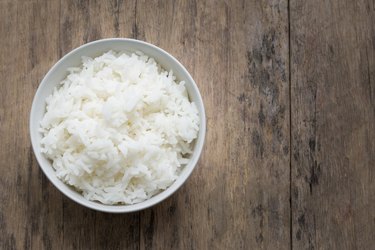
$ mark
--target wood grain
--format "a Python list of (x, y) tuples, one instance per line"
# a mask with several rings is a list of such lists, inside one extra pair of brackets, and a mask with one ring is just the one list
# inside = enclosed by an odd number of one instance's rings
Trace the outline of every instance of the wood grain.
[[(210, 0), (206, 1), (188, 0), (165, 1), (127, 0), (90, 1), (86, 0), (36, 0), (20, 1), (0, 0), (0, 139), (0, 249), (363, 249), (372, 249), (375, 244), (375, 142), (375, 3), (370, 0), (303, 1), (299, 0)], [(137, 213), (114, 215), (92, 211), (76, 204), (63, 196), (46, 178), (39, 168), (31, 149), (28, 128), (28, 119), (33, 96), (42, 78), (53, 64), (67, 52), (87, 42), (108, 37), (127, 37), (140, 39), (154, 44), (168, 51), (184, 64), (198, 84), (205, 104), (208, 124), (205, 148), (197, 168), (184, 186), (171, 197), (157, 206)]]
[(375, 217), (375, 101), (375, 2), (370, 0), (352, 1), (348, 0), (324, 1), (304, 1), (292, 0), (290, 5), (291, 49), (292, 153), (292, 213), (293, 231), (292, 240), (294, 249), (373, 249), (375, 245), (374, 239)]
[[(168, 249), (289, 249), (289, 115), (287, 1), (260, 2), (256, 1), (174, 1), (172, 5), (160, 0), (152, 4), (140, 1), (137, 5), (142, 12), (137, 13), (137, 21), (142, 38), (170, 51), (187, 67), (195, 79), (202, 93), (206, 108), (208, 125), (205, 150), (198, 166), (188, 183), (169, 200), (141, 214), (141, 248)], [(151, 10), (162, 9), (162, 13)]]

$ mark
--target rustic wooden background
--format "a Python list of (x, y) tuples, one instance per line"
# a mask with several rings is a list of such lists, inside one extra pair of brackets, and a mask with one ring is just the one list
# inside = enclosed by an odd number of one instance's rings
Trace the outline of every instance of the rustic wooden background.
[[(368, 249), (375, 249), (375, 2), (371, 0), (306, 0), (181, 1), (110, 0), (106, 1), (62, 0), (0, 0), (0, 141), (0, 249)], [(127, 37), (141, 39), (166, 49), (185, 65), (199, 85), (206, 107), (208, 127), (205, 148), (198, 167), (184, 187), (162, 204), (138, 213), (115, 215), (97, 212), (81, 207), (63, 196), (43, 175), (33, 155), (28, 132), (28, 121), (31, 103), (38, 84), (51, 66), (68, 51), (87, 42), (105, 37)]]

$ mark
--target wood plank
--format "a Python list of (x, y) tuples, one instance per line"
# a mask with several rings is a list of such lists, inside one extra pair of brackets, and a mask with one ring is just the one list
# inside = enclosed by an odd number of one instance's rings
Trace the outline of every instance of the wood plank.
[(109, 1), (103, 2), (71, 1), (46, 1), (33, 0), (24, 2), (16, 1), (0, 2), (0, 32), (1, 36), (0, 57), (0, 74), (2, 90), (0, 94), (0, 130), (1, 134), (0, 155), (0, 186), (3, 191), (0, 195), (0, 249), (102, 249), (106, 247), (113, 249), (139, 249), (139, 213), (127, 215), (113, 215), (96, 212), (79, 206), (63, 196), (46, 178), (39, 168), (31, 149), (28, 128), (29, 112), (33, 96), (43, 76), (60, 57), (72, 49), (88, 41), (105, 37), (126, 36), (131, 37), (134, 20), (135, 1)]
[(187, 183), (179, 191), (166, 201), (155, 207), (141, 213), (141, 249), (286, 249), (290, 248), (289, 207), (289, 115), (287, 1), (137, 1), (137, 23), (138, 37), (166, 49), (184, 64), (194, 77), (202, 93), (206, 108), (208, 126), (205, 149), (199, 164)]
[(14, 1), (0, 4), (0, 22), (1, 28), (0, 65), (1, 69), (0, 74), (2, 90), (0, 94), (1, 105), (0, 120), (1, 134), (0, 159), (1, 185), (0, 204), (1, 218), (0, 249), (20, 249), (57, 247), (62, 238), (61, 230), (62, 222), (61, 196), (57, 190), (50, 185), (35, 162), (30, 143), (28, 128), (28, 121), (31, 102), (36, 89), (44, 73), (58, 57), (58, 18), (59, 3), (55, 1), (40, 3), (36, 1), (31, 1), (23, 3)]
[(375, 244), (374, 232), (375, 224), (375, 102), (375, 3), (370, 0), (350, 1), (352, 0), (314, 1), (290, 0), (291, 47), (292, 153), (292, 221), (293, 225), (292, 240), (294, 249), (373, 249)]

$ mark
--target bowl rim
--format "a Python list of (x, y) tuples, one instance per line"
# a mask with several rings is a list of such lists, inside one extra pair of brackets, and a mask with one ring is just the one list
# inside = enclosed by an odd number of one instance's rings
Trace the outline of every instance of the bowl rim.
[[(29, 130), (32, 148), (38, 163), (44, 174), (55, 187), (68, 198), (77, 203), (83, 206), (97, 211), (111, 213), (127, 213), (139, 211), (155, 205), (165, 200), (178, 190), (187, 180), (191, 175), (197, 164), (202, 152), (205, 140), (206, 132), (206, 118), (204, 104), (199, 89), (191, 75), (183, 65), (174, 57), (166, 51), (159, 47), (150, 43), (140, 40), (128, 38), (105, 38), (86, 43), (75, 48), (59, 59), (48, 71), (40, 82), (33, 98), (31, 108), (29, 120)], [(122, 41), (136, 43), (150, 48), (157, 51), (164, 56), (167, 57), (186, 74), (187, 80), (191, 82), (191, 86), (197, 97), (198, 103), (196, 103), (201, 118), (200, 127), (196, 141), (194, 152), (198, 152), (190, 160), (191, 167), (187, 171), (183, 180), (180, 175), (171, 186), (149, 199), (136, 204), (124, 205), (108, 205), (88, 200), (83, 197), (79, 198), (71, 193), (64, 190), (61, 186), (69, 186), (56, 177), (54, 180), (46, 170), (48, 166), (43, 164), (42, 159), (43, 158), (42, 153), (38, 154), (36, 150), (39, 146), (37, 144), (32, 124), (36, 122), (34, 118), (36, 110), (35, 106), (39, 99), (43, 88), (47, 83), (47, 79), (53, 74), (55, 70), (64, 60), (73, 55), (78, 51), (84, 48), (100, 43), (114, 42), (112, 41)], [(35, 128), (39, 128), (38, 124)]]

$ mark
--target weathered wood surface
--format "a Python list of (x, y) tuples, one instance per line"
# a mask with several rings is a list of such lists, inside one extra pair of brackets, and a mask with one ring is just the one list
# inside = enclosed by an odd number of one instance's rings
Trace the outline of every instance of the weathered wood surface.
[(375, 2), (368, 0), (354, 1), (348, 0), (324, 1), (310, 1), (290, 0), (291, 52), (291, 109), (292, 153), (291, 161), (292, 171), (292, 241), (295, 249), (374, 249), (375, 243), (375, 98)]
[[(137, 13), (137, 24), (139, 38), (156, 44), (168, 50), (184, 63), (192, 74), (201, 90), (207, 112), (208, 127), (205, 148), (198, 167), (184, 187), (175, 195), (164, 203), (141, 213), (141, 246), (146, 248), (151, 247), (157, 249), (254, 249), (259, 248), (288, 249), (290, 240), (289, 231), (289, 116), (288, 59), (288, 26), (286, 1), (275, 1), (270, 4), (257, 1), (193, 1), (177, 2), (173, 5), (165, 3), (138, 2), (137, 8), (144, 11)], [(162, 14), (154, 9), (164, 9)]]
[[(0, 249), (289, 249), (371, 249), (375, 244), (375, 146), (375, 102), (375, 3), (370, 0), (352, 1), (348, 0), (320, 1), (280, 0), (258, 1), (199, 1), (181, 0), (177, 1), (113, 0), (109, 1), (41, 0), (18, 1), (0, 0), (0, 131), (1, 135), (0, 158)], [(114, 215), (97, 212), (81, 207), (63, 196), (43, 175), (32, 153), (28, 131), (28, 119), (33, 96), (40, 81), (51, 66), (63, 55), (74, 48), (87, 42), (105, 37), (125, 37), (141, 39), (166, 49), (184, 64), (197, 82), (205, 103), (208, 124), (205, 148), (198, 166), (186, 184), (173, 196), (155, 207), (134, 214)]]

